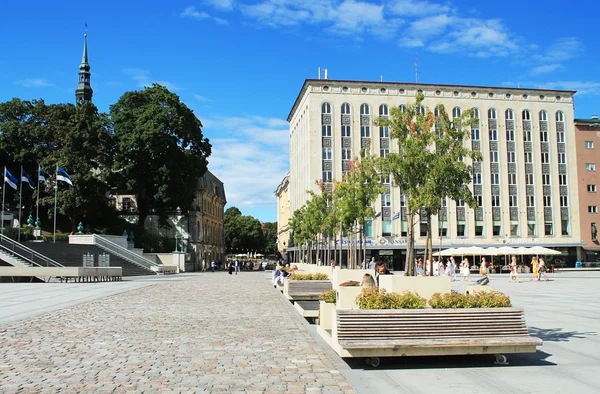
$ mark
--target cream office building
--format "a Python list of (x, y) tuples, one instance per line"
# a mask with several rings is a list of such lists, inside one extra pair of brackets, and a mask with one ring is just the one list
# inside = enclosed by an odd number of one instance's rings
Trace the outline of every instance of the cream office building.
[[(467, 109), (475, 109), (480, 124), (470, 128), (472, 138), (465, 143), (482, 153), (482, 161), (474, 164), (472, 189), (479, 206), (473, 210), (460, 201), (446, 200), (440, 216), (433, 219), (433, 228), (439, 230), (434, 236), (434, 248), (476, 245), (481, 246), (529, 246), (540, 245), (559, 249), (563, 254), (552, 259), (573, 266), (581, 248), (575, 144), (573, 91), (542, 90), (509, 88), (329, 80), (323, 79), (305, 81), (289, 115), (290, 133), (290, 171), (289, 196), (291, 213), (307, 202), (307, 190), (317, 191), (315, 180), (322, 179), (326, 182), (341, 178), (347, 164), (370, 139), (372, 153), (383, 156), (390, 152), (398, 152), (398, 146), (389, 137), (389, 130), (373, 125), (376, 118), (389, 116), (391, 107), (401, 107), (413, 102), (420, 90), (425, 97), (422, 110), (434, 110), (441, 103), (449, 114), (457, 116)], [(385, 179), (386, 193), (380, 195), (374, 206), (377, 215), (366, 225), (367, 251), (394, 265), (395, 269), (403, 269), (406, 241), (407, 219), (403, 195), (390, 179)], [(415, 226), (416, 248), (424, 248), (425, 227), (418, 217)]]

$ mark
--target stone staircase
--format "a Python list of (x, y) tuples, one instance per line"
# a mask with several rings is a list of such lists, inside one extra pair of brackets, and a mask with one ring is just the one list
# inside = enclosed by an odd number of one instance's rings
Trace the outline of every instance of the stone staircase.
[(19, 267), (33, 267), (34, 265), (15, 255), (10, 254), (4, 250), (0, 250), (0, 260), (1, 260), (7, 263), (12, 266)]
[(101, 253), (105, 253), (110, 255), (110, 267), (122, 267), (123, 272), (123, 276), (156, 275), (156, 272), (150, 270), (133, 263), (127, 261), (121, 258), (117, 255), (106, 251), (94, 245), (86, 245), (70, 244), (63, 242), (56, 243), (36, 242), (26, 242), (24, 245), (46, 256), (67, 267), (79, 267), (83, 266), (83, 255), (88, 253), (94, 255), (94, 266), (98, 266), (98, 258)]

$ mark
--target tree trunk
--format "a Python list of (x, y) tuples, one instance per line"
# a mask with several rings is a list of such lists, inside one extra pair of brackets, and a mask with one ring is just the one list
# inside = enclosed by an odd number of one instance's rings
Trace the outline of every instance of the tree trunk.
[(341, 267), (342, 260), (343, 254), (343, 246), (342, 248), (343, 242), (343, 226), (341, 222), (340, 225), (340, 243), (339, 260), (337, 264), (337, 266)]
[(364, 261), (366, 266), (366, 243), (365, 226), (365, 222), (364, 217), (362, 221), (361, 232), (361, 245), (362, 250), (361, 252), (362, 258), (360, 261), (361, 267), (362, 269), (362, 262)]
[(430, 270), (429, 276), (433, 276), (433, 264), (432, 247), (431, 219), (431, 215), (429, 211), (426, 211), (427, 231), (425, 250), (425, 254), (426, 260), (424, 261), (429, 261), (431, 269)]
[(408, 217), (407, 240), (407, 253), (405, 265), (405, 275), (410, 276), (415, 276), (414, 246), (414, 213), (409, 207), (408, 212)]

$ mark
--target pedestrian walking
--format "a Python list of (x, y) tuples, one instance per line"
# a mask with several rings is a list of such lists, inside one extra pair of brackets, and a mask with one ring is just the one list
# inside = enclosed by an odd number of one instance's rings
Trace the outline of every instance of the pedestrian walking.
[(211, 260), (211, 268), (212, 272), (215, 272), (216, 264), (217, 263), (213, 260), (212, 262)]
[(239, 269), (239, 263), (237, 259), (236, 259), (234, 263), (235, 276), (236, 275), (238, 275)]

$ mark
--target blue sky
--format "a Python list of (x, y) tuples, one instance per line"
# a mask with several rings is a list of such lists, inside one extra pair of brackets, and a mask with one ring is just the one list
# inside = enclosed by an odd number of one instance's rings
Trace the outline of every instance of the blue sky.
[(329, 68), (329, 79), (376, 80), (414, 82), (414, 60), (419, 59), (420, 83), (534, 87), (578, 90), (575, 103), (575, 117), (587, 118), (600, 112), (600, 56), (597, 47), (598, 32), (584, 18), (598, 10), (593, 1), (547, 1), (543, 3), (508, 0), (504, 2), (391, 0), (368, 1), (348, 0), (187, 0), (69, 1), (53, 2), (34, 0), (27, 2), (3, 2), (0, 9), (4, 21), (0, 26), (0, 100), (44, 98), (48, 103), (73, 102), (82, 48), (84, 24), (89, 24), (89, 53), (95, 104), (104, 112), (126, 91), (139, 89), (153, 82), (165, 84), (189, 106), (204, 123), (204, 132), (214, 145), (209, 167), (224, 183), (229, 203), (264, 221), (276, 221), (276, 202), (273, 192), (289, 168), (287, 116), (305, 78), (317, 78), (317, 67)]

